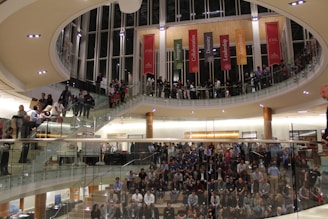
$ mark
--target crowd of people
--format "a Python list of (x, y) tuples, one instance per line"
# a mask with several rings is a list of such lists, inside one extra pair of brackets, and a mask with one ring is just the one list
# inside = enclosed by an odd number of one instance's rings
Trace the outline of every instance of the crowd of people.
[(126, 184), (117, 176), (107, 196), (107, 202), (100, 206), (100, 218), (151, 218), (155, 219), (159, 218), (159, 204), (166, 202), (166, 206), (162, 213), (164, 219), (207, 218), (223, 219), (246, 218), (263, 218), (277, 216), (303, 210), (325, 201), (319, 189), (319, 179), (321, 174), (316, 163), (302, 154), (291, 154), (287, 148), (278, 153), (270, 151), (270, 145), (248, 144), (234, 144), (228, 147), (222, 145), (206, 144), (191, 145), (187, 144), (173, 144), (168, 145), (154, 144), (149, 146), (156, 149), (148, 170), (143, 168), (138, 172), (129, 171), (126, 177)]
[[(57, 101), (53, 101), (52, 94), (47, 95), (42, 91), (40, 99), (33, 99), (30, 106), (31, 108), (30, 110), (26, 110), (23, 105), (19, 105), (17, 113), (12, 117), (12, 126), (10, 127), (13, 131), (16, 138), (34, 138), (37, 132), (38, 132), (38, 128), (44, 121), (48, 121), (62, 123), (67, 111), (72, 110), (74, 116), (82, 116), (85, 118), (89, 118), (90, 110), (95, 106), (95, 99), (91, 96), (89, 91), (85, 91), (80, 89), (78, 94), (74, 95), (69, 89), (69, 86), (65, 86), (64, 90), (61, 92)], [(37, 149), (37, 143), (27, 143), (23, 142), (22, 145), (21, 153), (18, 163), (26, 163), (29, 149)], [(1, 175), (7, 175), (10, 173), (5, 169), (1, 171)], [(1, 166), (8, 166), (8, 161), (7, 164)], [(9, 153), (9, 149), (5, 150)]]
[(177, 99), (203, 99), (222, 98), (240, 95), (258, 91), (271, 86), (274, 84), (279, 83), (289, 78), (298, 74), (302, 70), (312, 61), (310, 57), (306, 56), (307, 60), (303, 61), (304, 57), (299, 55), (296, 59), (296, 64), (293, 66), (286, 65), (284, 60), (281, 60), (281, 63), (271, 68), (264, 64), (261, 66), (257, 66), (253, 72), (244, 72), (243, 75), (236, 79), (232, 79), (229, 75), (222, 81), (217, 78), (213, 78), (196, 85), (194, 81), (186, 80), (184, 84), (181, 80), (173, 82), (172, 85), (168, 79), (164, 79), (160, 75), (156, 80), (152, 75), (148, 77), (146, 83), (145, 82), (144, 95)]

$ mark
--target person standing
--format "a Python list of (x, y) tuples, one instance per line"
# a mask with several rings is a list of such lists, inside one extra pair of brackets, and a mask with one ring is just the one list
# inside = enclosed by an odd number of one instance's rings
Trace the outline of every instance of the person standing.
[(65, 108), (63, 104), (63, 99), (60, 99), (56, 102), (55, 102), (51, 110), (51, 112), (52, 120), (56, 122), (56, 121), (60, 121), (57, 119), (59, 119), (61, 114), (65, 111)]
[(96, 93), (99, 94), (101, 93), (101, 84), (103, 77), (102, 78), (102, 73), (99, 73), (96, 79)]
[(94, 105), (94, 100), (90, 94), (90, 93), (88, 90), (86, 95), (84, 95), (84, 106), (83, 117), (85, 117), (89, 118), (89, 114), (90, 110)]
[(270, 178), (269, 177), (270, 183), (270, 189), (271, 193), (276, 194), (278, 193), (278, 184), (280, 172), (277, 166), (276, 167), (276, 163), (274, 160), (272, 164), (268, 169), (268, 174)]
[(76, 116), (81, 116), (83, 111), (84, 103), (84, 96), (83, 91), (84, 90), (80, 89), (78, 94), (77, 95), (77, 104), (78, 108), (77, 113), (78, 115)]
[[(11, 147), (11, 143), (4, 143), (3, 146), (4, 146), (3, 149), (1, 162), (1, 166), (0, 171), (1, 169), (1, 175), (11, 175), (8, 171), (9, 153)], [(13, 129), (14, 128), (10, 127), (5, 131), (5, 136), (4, 134), (3, 139), (12, 139)]]
[(67, 85), (66, 85), (64, 90), (62, 92), (60, 96), (60, 99), (62, 99), (62, 103), (65, 109), (62, 113), (63, 117), (67, 116), (66, 115), (66, 111), (70, 101), (71, 101), (72, 96), (71, 91), (70, 92), (68, 88), (70, 87)]
[(46, 106), (47, 100), (45, 96), (47, 95), (43, 92), (41, 93), (41, 97), (38, 101), (38, 102), (40, 105), (40, 110), (42, 111), (47, 105)]
[(52, 94), (48, 94), (47, 97), (46, 106), (51, 105), (52, 106), (53, 105), (53, 101)]
[[(325, 131), (322, 136), (322, 141), (326, 146), (328, 143), (328, 108), (327, 106), (326, 117), (326, 126)], [(322, 98), (328, 101), (328, 84), (325, 84), (320, 87), (320, 94)]]
[(25, 110), (24, 111), (24, 107), (23, 105), (19, 105), (19, 109), (17, 113), (18, 114), (13, 117), (16, 119), (16, 138), (18, 138), (21, 132), (22, 127), (24, 120), (24, 119), (27, 114)]

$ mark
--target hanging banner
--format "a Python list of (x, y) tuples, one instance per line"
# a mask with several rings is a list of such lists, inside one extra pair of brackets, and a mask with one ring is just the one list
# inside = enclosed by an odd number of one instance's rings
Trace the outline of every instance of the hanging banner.
[(197, 30), (189, 30), (189, 73), (196, 73), (199, 71), (198, 66), (198, 45)]
[(154, 38), (154, 34), (150, 34), (148, 35), (144, 35), (143, 44), (144, 44), (143, 55), (143, 74), (154, 74)]
[(183, 60), (182, 43), (182, 39), (178, 39), (174, 40), (174, 69), (179, 70), (177, 69), (182, 69), (183, 65)]
[(205, 62), (212, 62), (214, 61), (213, 48), (213, 39), (212, 32), (205, 32), (204, 35), (204, 46), (205, 58)]
[(230, 50), (230, 48), (229, 35), (220, 35), (220, 49), (221, 65), (221, 69), (222, 71), (227, 70), (231, 70)]
[(280, 43), (278, 27), (278, 22), (269, 22), (265, 24), (266, 28), (267, 49), (268, 53), (268, 62), (269, 66), (271, 66), (275, 64), (280, 64), (281, 60), (281, 56)]
[(237, 65), (245, 65), (247, 64), (246, 51), (246, 44), (245, 33), (244, 29), (236, 29), (235, 32), (236, 50), (237, 61)]

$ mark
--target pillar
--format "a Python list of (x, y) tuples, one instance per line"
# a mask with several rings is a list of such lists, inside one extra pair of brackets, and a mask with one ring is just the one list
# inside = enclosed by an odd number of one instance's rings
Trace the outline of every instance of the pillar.
[(264, 126), (264, 139), (272, 139), (272, 109), (268, 107), (264, 107), (263, 110)]
[(41, 193), (43, 194), (39, 194), (35, 195), (35, 202), (34, 215), (34, 219), (42, 219), (46, 218), (46, 193)]
[(3, 217), (4, 218), (8, 216), (9, 214), (9, 202), (5, 203), (0, 204), (0, 217)]
[(20, 208), (23, 212), (24, 210), (24, 198), (20, 198), (19, 210)]
[(147, 113), (146, 114), (146, 138), (153, 138), (153, 112), (149, 112)]

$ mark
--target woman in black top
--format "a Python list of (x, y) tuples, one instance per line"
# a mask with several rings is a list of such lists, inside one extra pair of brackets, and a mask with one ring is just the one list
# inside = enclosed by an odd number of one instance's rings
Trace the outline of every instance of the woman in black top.
[(101, 212), (99, 208), (99, 205), (98, 204), (94, 204), (91, 212), (91, 219), (100, 219), (101, 217)]
[[(1, 165), (1, 175), (10, 175), (10, 173), (8, 171), (9, 153), (11, 147), (11, 143), (5, 143), (2, 145), (4, 145), (2, 154)], [(5, 135), (2, 137), (5, 139), (12, 139), (13, 129), (14, 128), (10, 127), (5, 131)]]

